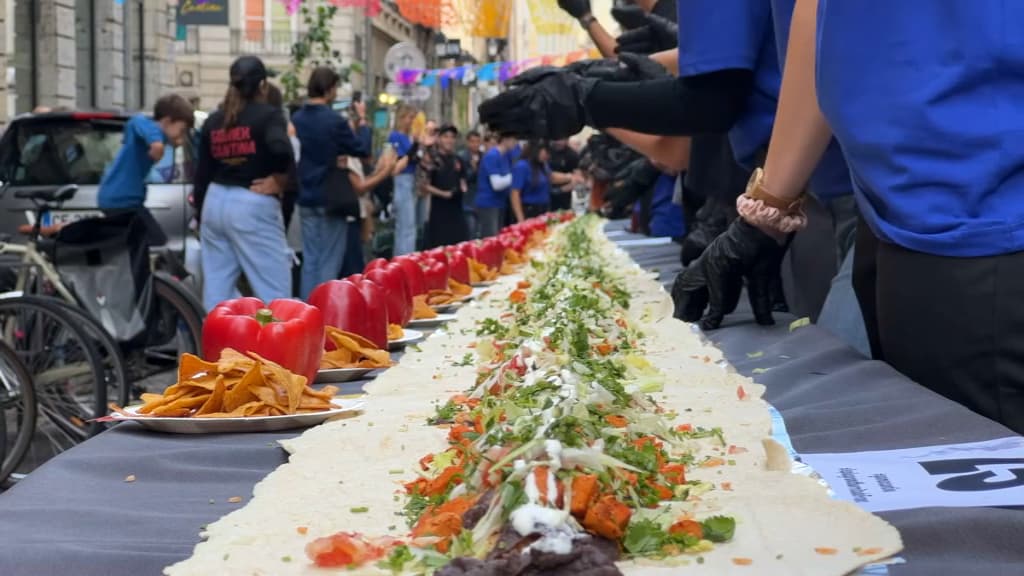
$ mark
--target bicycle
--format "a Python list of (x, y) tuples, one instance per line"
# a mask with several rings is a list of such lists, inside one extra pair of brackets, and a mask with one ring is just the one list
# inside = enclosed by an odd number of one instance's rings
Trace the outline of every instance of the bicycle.
[[(155, 249), (150, 258), (153, 303), (146, 324), (143, 342), (119, 343), (112, 348), (120, 350), (126, 369), (123, 378), (112, 369), (118, 361), (111, 348), (111, 341), (90, 330), (111, 369), (106, 371), (110, 399), (123, 405), (148, 388), (162, 388), (170, 382), (149, 382), (150, 378), (162, 377), (169, 372), (173, 373), (181, 353), (200, 354), (202, 323), (205, 311), (196, 298), (173, 277), (155, 268), (166, 255)], [(30, 238), (24, 245), (0, 240), (0, 255), (20, 255), (21, 263), (13, 294), (41, 293), (53, 295), (81, 310), (81, 302), (63, 280), (52, 259), (60, 238), (53, 239), (60, 227), (43, 228), (42, 221), (47, 212), (58, 209), (77, 192), (77, 185), (66, 185), (55, 189), (23, 191), (16, 192), (16, 197), (30, 199), (35, 206), (35, 217), (31, 225), (22, 227), (21, 232)]]
[(18, 477), (14, 474), (19, 468), (29, 448), (36, 430), (37, 408), (35, 391), (30, 372), (19, 359), (16, 352), (8, 346), (0, 342), (0, 489), (8, 487)]

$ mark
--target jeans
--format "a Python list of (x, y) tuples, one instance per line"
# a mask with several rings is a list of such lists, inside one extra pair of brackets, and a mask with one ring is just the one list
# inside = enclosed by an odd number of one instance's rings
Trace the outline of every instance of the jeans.
[(464, 211), (464, 215), (469, 236), (470, 239), (476, 239), (480, 237), (479, 233), (476, 210), (472, 208), (466, 208)]
[(496, 236), (504, 224), (505, 216), (505, 210), (502, 208), (496, 208), (482, 207), (477, 209), (477, 213), (479, 230), (479, 237), (484, 238)]
[(393, 209), (395, 224), (395, 234), (393, 254), (397, 256), (411, 253), (416, 250), (417, 227), (419, 223), (418, 214), (418, 202), (415, 193), (415, 174), (398, 174), (394, 179)]
[(826, 329), (865, 356), (872, 357), (863, 315), (854, 290), (852, 281), (854, 253), (855, 248), (851, 247), (847, 251), (837, 274), (832, 281), (831, 288), (825, 301), (818, 319), (817, 325)]
[(365, 266), (363, 253), (361, 221), (347, 222), (347, 243), (342, 266), (339, 275), (342, 278), (355, 274), (359, 274), (363, 272)]
[(315, 287), (326, 281), (336, 279), (343, 265), (347, 242), (348, 223), (343, 218), (327, 216), (323, 207), (314, 207), (300, 206), (300, 217), (303, 245), (303, 261), (300, 288), (301, 295), (305, 299)]
[(201, 232), (201, 258), (204, 278), (203, 289), (203, 306), (209, 311), (222, 301), (238, 297), (237, 283), (240, 273), (244, 274), (255, 296), (266, 302), (279, 298), (291, 298), (291, 254), (286, 241), (280, 204), (277, 198), (252, 192), (242, 187), (228, 186), (213, 183), (209, 186), (203, 207)]

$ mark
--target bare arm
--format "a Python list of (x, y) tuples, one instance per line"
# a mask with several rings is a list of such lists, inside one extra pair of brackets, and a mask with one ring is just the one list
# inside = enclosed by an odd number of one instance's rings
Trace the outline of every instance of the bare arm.
[(671, 74), (678, 77), (678, 48), (660, 52), (651, 55), (649, 58), (660, 64)]
[(392, 170), (392, 177), (401, 173), (407, 168), (409, 161), (408, 156), (403, 156), (397, 161)]
[(521, 191), (518, 189), (512, 189), (510, 195), (510, 203), (517, 222), (523, 222), (525, 219), (521, 199)]
[(801, 193), (827, 147), (832, 136), (831, 131), (818, 106), (814, 77), (816, 60), (816, 17), (818, 0), (797, 0), (792, 20), (779, 102), (764, 171), (763, 186), (769, 193), (781, 199), (794, 199)]
[(603, 58), (614, 58), (617, 42), (598, 20), (594, 19), (584, 28), (600, 53)]
[(557, 172), (551, 172), (550, 174), (551, 184), (555, 186), (562, 186), (573, 182), (573, 174), (569, 173)]
[(687, 169), (690, 155), (690, 138), (683, 136), (658, 136), (640, 133), (620, 128), (610, 128), (604, 131), (631, 148), (642, 154), (652, 161), (660, 164), (673, 171), (679, 172)]

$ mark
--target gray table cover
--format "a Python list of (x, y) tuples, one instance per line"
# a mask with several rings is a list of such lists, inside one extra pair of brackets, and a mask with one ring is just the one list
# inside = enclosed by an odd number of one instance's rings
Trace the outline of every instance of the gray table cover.
[[(180, 436), (147, 432), (132, 424), (122, 424), (48, 462), (11, 490), (0, 495), (0, 576), (79, 575), (158, 575), (165, 566), (189, 556), (202, 526), (243, 505), (227, 502), (234, 495), (249, 499), (253, 485), (285, 460), (285, 454), (274, 441), (298, 433)], [(900, 448), (1012, 436), (1011, 431), (926, 390), (885, 365), (865, 359), (814, 325), (789, 332), (787, 317), (771, 328), (755, 326), (747, 314), (737, 313), (721, 329), (708, 335), (726, 354), (740, 372), (749, 375), (755, 368), (771, 368), (753, 377), (767, 386), (767, 399), (782, 412), (797, 452), (832, 452)], [(899, 528), (905, 541), (904, 564), (889, 567), (892, 575), (1024, 575), (1024, 512), (1005, 508), (928, 508), (880, 514)], [(679, 267), (677, 246), (628, 246), (628, 250), (642, 267), (661, 270), (663, 281), (670, 281)], [(333, 505), (351, 505), (357, 498), (340, 491)], [(633, 240), (635, 236), (618, 235), (615, 240)], [(749, 358), (757, 350), (764, 355)], [(135, 482), (123, 481), (134, 474)]]

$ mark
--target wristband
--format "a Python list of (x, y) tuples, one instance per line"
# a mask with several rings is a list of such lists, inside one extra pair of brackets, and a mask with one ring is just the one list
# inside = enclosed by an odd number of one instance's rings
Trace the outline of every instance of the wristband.
[(803, 192), (795, 199), (791, 201), (780, 198), (770, 193), (763, 184), (764, 174), (762, 168), (757, 168), (752, 175), (747, 185), (745, 192), (737, 198), (736, 205), (738, 213), (749, 223), (764, 229), (769, 229), (788, 234), (804, 228), (807, 223), (807, 217), (803, 210), (803, 205), (805, 196)]
[(580, 24), (584, 30), (588, 30), (591, 24), (597, 20), (592, 14), (588, 14), (578, 19)]

